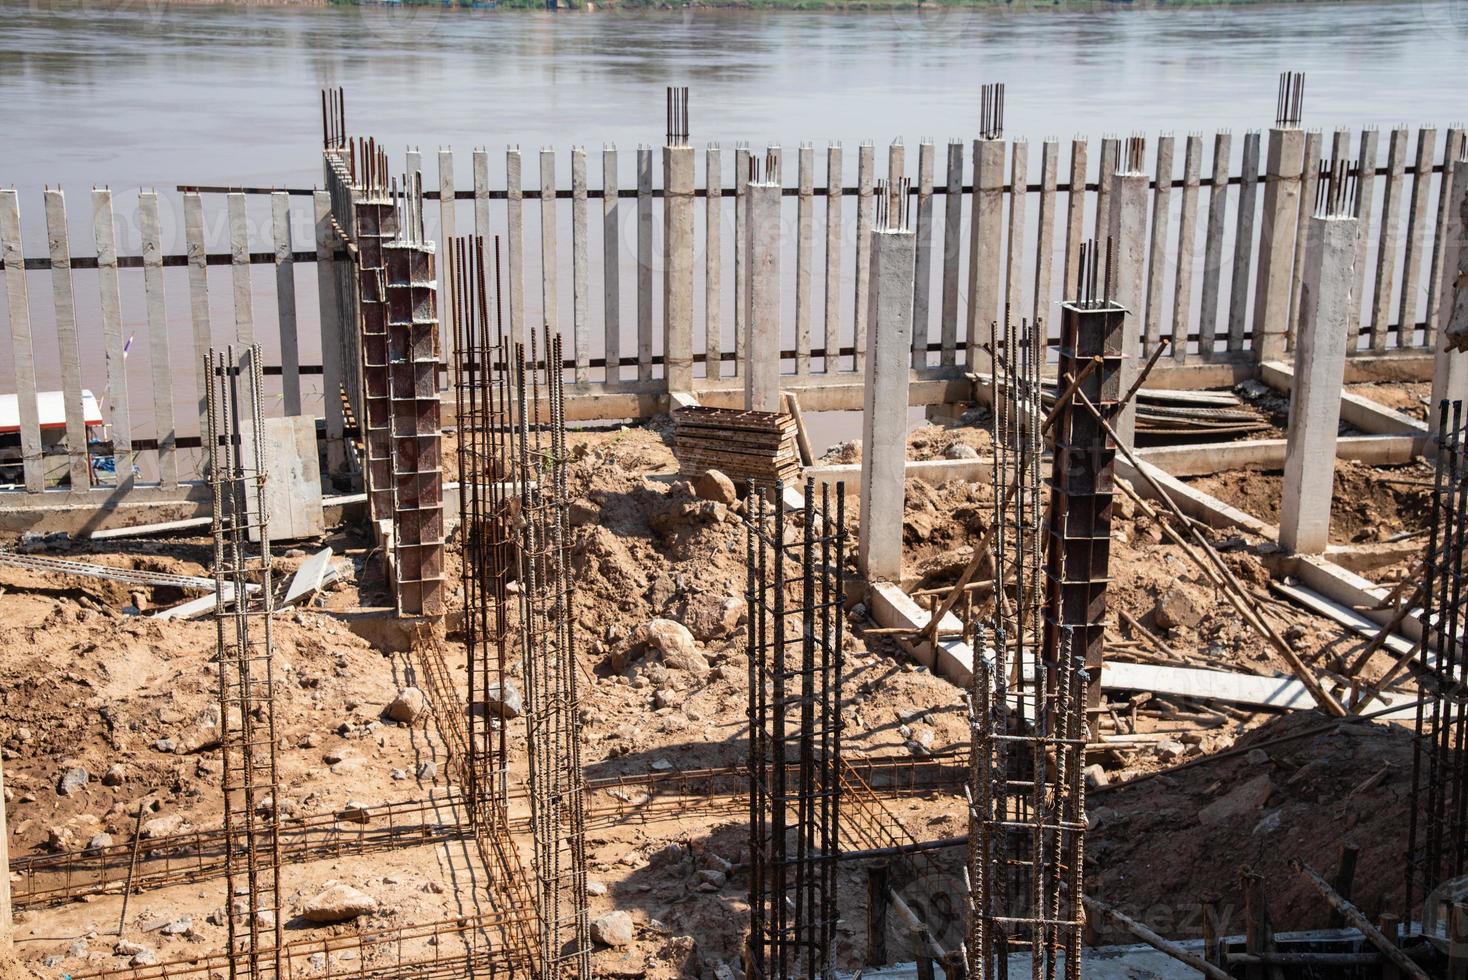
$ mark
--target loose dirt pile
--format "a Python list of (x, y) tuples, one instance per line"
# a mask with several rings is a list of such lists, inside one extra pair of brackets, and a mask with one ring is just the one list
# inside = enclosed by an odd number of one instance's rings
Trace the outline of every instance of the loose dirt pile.
[[(221, 824), (215, 628), (209, 620), (168, 624), (137, 615), (188, 598), (182, 592), (0, 571), (0, 722), (12, 858), (130, 837), (139, 812), (162, 833)], [(571, 433), (572, 543), (584, 760), (589, 778), (730, 765), (745, 760), (747, 669), (743, 502), (698, 494), (681, 478), (659, 427)], [(1267, 748), (1268, 761), (1250, 754), (1095, 793), (1096, 829), (1088, 867), (1101, 899), (1146, 916), (1160, 905), (1228, 895), (1239, 863), (1297, 857), (1331, 868), (1343, 832), (1363, 846), (1358, 882), (1380, 879), (1381, 903), (1389, 900), (1400, 837), (1400, 770), (1358, 788), (1399, 752), (1400, 737), (1385, 726), (1348, 726), (1351, 731)], [(449, 766), (431, 716), (396, 722), (388, 708), (417, 679), (415, 658), (392, 650), (363, 608), (385, 605), (379, 561), (364, 538), (339, 533), (330, 539), (343, 579), (320, 608), (283, 614), (276, 622), (276, 715), (282, 815), (303, 816), (449, 794)], [(713, 976), (719, 964), (735, 964), (747, 922), (746, 831), (738, 800), (683, 799), (642, 812), (635, 798), (588, 833), (592, 917), (625, 912), (597, 934), (631, 937), (625, 945), (599, 945), (596, 961), (604, 976)], [(484, 875), (468, 842), (293, 864), (282, 895), (290, 938), (359, 933), (479, 911)], [(1281, 674), (1285, 667), (1155, 527), (1120, 504), (1112, 544), (1112, 601), (1167, 648), (1210, 665)], [(844, 699), (848, 757), (922, 757), (968, 741), (961, 691), (913, 664), (889, 637), (863, 636), (873, 623), (859, 606), (850, 610)], [(923, 587), (952, 583), (992, 515), (992, 489), (985, 484), (911, 482), (904, 530), (911, 572)], [(116, 945), (120, 896), (20, 914), (21, 957), (51, 973), (123, 966), (141, 954)], [(123, 937), (160, 959), (222, 947), (223, 881), (217, 878), (134, 896)], [(1202, 725), (1174, 719), (1176, 750), (1110, 753), (1098, 759), (1113, 782), (1319, 720), (1228, 714)], [(56, 554), (136, 568), (205, 575), (209, 542), (193, 539), (52, 548)], [(961, 798), (938, 794), (888, 799), (888, 806), (919, 839), (964, 833), (967, 821)], [(338, 881), (375, 899), (376, 910), (345, 923), (319, 927), (299, 915), (328, 881)], [(942, 459), (987, 454), (987, 435), (972, 426), (921, 427), (913, 433), (914, 454)], [(1345, 645), (1333, 623), (1279, 608), (1281, 626), (1306, 660), (1331, 656)], [(853, 965), (865, 949), (862, 870), (842, 870), (841, 956)], [(1262, 593), (1268, 583), (1257, 541), (1227, 542), (1225, 559), (1246, 584)], [(522, 721), (508, 720), (510, 789), (519, 795), (526, 780)], [(951, 894), (963, 851), (938, 861), (954, 878), (909, 891), (914, 902)], [(1269, 775), (1219, 821), (1202, 814), (1262, 775)], [(1150, 651), (1130, 626), (1117, 626), (1113, 652)], [(450, 631), (444, 653), (453, 675), (463, 679), (462, 637)], [(1271, 874), (1271, 889), (1294, 902), (1288, 872)], [(848, 500), (850, 546), (855, 552), (857, 500)], [(457, 592), (457, 543), (450, 546), (450, 593)], [(283, 575), (318, 544), (280, 560)], [(1295, 924), (1281, 900), (1275, 924)], [(1390, 514), (1414, 514), (1409, 495)], [(517, 840), (528, 869), (529, 839)]]

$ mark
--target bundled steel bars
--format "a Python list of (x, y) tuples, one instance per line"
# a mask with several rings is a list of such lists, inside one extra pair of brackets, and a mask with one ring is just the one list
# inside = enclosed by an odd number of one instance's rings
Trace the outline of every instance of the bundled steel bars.
[(1303, 95), (1305, 76), (1303, 72), (1286, 71), (1279, 74), (1276, 110), (1276, 128), (1298, 128), (1302, 120), (1303, 108)]
[(539, 356), (533, 332), (528, 360), (523, 343), (516, 346), (514, 423), (520, 533), (517, 575), (520, 584), (519, 631), (526, 687), (526, 712), (532, 811), (541, 932), (539, 977), (590, 977), (590, 943), (586, 896), (585, 787), (580, 758), (580, 727), (572, 607), (574, 591), (568, 558), (567, 478), (561, 338), (545, 328), (545, 358)]
[[(262, 446), (260, 349), (252, 345), (238, 358), (235, 349), (207, 352), (202, 367), (207, 379), (206, 416), (213, 511), (215, 610), (223, 783), (230, 977), (279, 977), (281, 948), (279, 822), (273, 694), (271, 626), (273, 610), (272, 572), (265, 492), (265, 461)], [(250, 589), (258, 589), (258, 601), (247, 601)], [(251, 549), (250, 538), (258, 540), (258, 550)]]
[(1422, 632), (1415, 673), (1425, 696), (1417, 704), (1412, 769), (1412, 803), (1409, 814), (1404, 922), (1422, 913), (1415, 905), (1443, 882), (1468, 873), (1468, 654), (1465, 650), (1465, 621), (1468, 617), (1468, 587), (1464, 587), (1468, 544), (1468, 453), (1464, 453), (1468, 426), (1462, 401), (1440, 402), (1439, 423), (1429, 536), (1425, 554), (1420, 620)]
[(822, 488), (818, 507), (813, 482), (807, 480), (804, 509), (793, 520), (786, 517), (782, 484), (768, 492), (750, 484), (746, 536), (749, 666), (749, 802), (751, 926), (746, 961), (754, 978), (825, 977), (833, 971), (837, 917), (836, 863), (840, 850), (842, 638), (845, 545), (844, 485)]
[(689, 121), (688, 104), (689, 90), (687, 86), (677, 87), (669, 85), (666, 89), (666, 107), (667, 125), (665, 146), (688, 146), (689, 130)]

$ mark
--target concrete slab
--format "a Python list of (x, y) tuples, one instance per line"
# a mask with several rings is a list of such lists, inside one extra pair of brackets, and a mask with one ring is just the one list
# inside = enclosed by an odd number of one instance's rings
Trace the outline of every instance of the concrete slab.
[[(262, 435), (265, 464), (265, 507), (271, 541), (295, 540), (318, 537), (325, 533), (321, 484), (314, 419), (303, 416), (265, 419)], [(248, 510), (254, 523), (255, 495), (246, 494)], [(242, 426), (241, 436), (246, 446), (251, 444), (250, 426)], [(252, 527), (251, 541), (259, 540)]]
[[(1197, 477), (1244, 468), (1283, 471), (1287, 442), (1284, 438), (1223, 443), (1154, 447), (1136, 451), (1137, 456), (1175, 477)], [(1405, 465), (1421, 454), (1426, 438), (1421, 435), (1369, 435), (1338, 438), (1336, 447), (1337, 459), (1359, 461), (1374, 465)]]

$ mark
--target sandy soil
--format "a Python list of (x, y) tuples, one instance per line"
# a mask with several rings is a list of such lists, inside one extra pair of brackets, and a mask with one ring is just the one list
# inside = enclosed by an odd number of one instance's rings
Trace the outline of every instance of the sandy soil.
[[(101, 832), (126, 841), (140, 812), (183, 829), (221, 824), (213, 623), (162, 623), (130, 613), (182, 601), (182, 593), (0, 570), (0, 723), (12, 857), (84, 847)], [(744, 758), (747, 661), (743, 629), (722, 613), (745, 595), (744, 533), (736, 512), (699, 506), (656, 426), (573, 433), (572, 558), (576, 574), (584, 759), (589, 777), (725, 765)], [(1351, 794), (1401, 742), (1382, 725), (1375, 735), (1322, 736), (1270, 750), (1270, 762), (1239, 756), (1095, 793), (1096, 831), (1087, 866), (1101, 898), (1139, 912), (1214, 896), (1236, 899), (1237, 864), (1264, 839), (1288, 842), (1270, 860), (1297, 856), (1332, 868), (1343, 827), (1364, 845), (1362, 869), (1389, 866), (1398, 845), (1384, 801), (1400, 806), (1400, 776)], [(319, 608), (283, 614), (275, 630), (278, 752), (282, 815), (331, 813), (349, 804), (446, 798), (451, 791), (445, 747), (427, 715), (408, 725), (388, 721), (383, 708), (417, 675), (413, 656), (382, 650), (360, 634), (359, 609), (385, 604), (379, 564), (364, 538), (345, 530), (329, 537), (342, 577)], [(602, 975), (712, 976), (716, 964), (735, 962), (747, 920), (744, 821), (730, 808), (692, 800), (645, 816), (600, 822), (588, 835), (593, 917), (616, 908), (632, 913), (638, 938), (632, 946), (596, 953)], [(294, 864), (282, 883), (288, 938), (363, 932), (481, 911), (482, 869), (471, 841), (460, 841)], [(1158, 643), (1200, 663), (1274, 674), (1285, 668), (1155, 527), (1122, 508), (1113, 536), (1113, 609), (1133, 616)], [(845, 642), (848, 755), (913, 757), (968, 742), (960, 691), (911, 663), (888, 637), (862, 638), (872, 623), (856, 611)], [(962, 482), (935, 487), (912, 482), (905, 531), (911, 564), (927, 586), (951, 582), (967, 559), (968, 541), (990, 521), (991, 488)], [(119, 895), (19, 915), (19, 957), (49, 975), (125, 965), (132, 956), (116, 953)], [(1112, 781), (1168, 768), (1313, 717), (1278, 720), (1236, 712), (1207, 715), (1156, 703), (1138, 712), (1137, 731), (1176, 735), (1175, 746), (1098, 754)], [(164, 958), (222, 947), (223, 881), (219, 878), (135, 895), (128, 907), (123, 936)], [(198, 538), (56, 547), (55, 553), (129, 567), (204, 574), (208, 542)], [(695, 625), (707, 675), (674, 670), (630, 648), (632, 633), (656, 615)], [(349, 883), (378, 899), (378, 911), (347, 924), (319, 928), (299, 919), (300, 907), (330, 879)], [(960, 798), (935, 794), (889, 800), (889, 807), (918, 838), (960, 834), (967, 823)], [(1281, 628), (1305, 659), (1325, 658), (1352, 646), (1329, 621), (1273, 606)], [(1268, 771), (1272, 788), (1266, 806), (1221, 825), (1199, 815), (1232, 788)], [(843, 871), (842, 957), (854, 963), (865, 947), (862, 871)], [(987, 450), (981, 427), (923, 427), (913, 434), (915, 455), (945, 456), (955, 442)], [(1255, 541), (1237, 540), (1225, 552), (1239, 577), (1262, 592), (1268, 580)], [(1263, 862), (1280, 888), (1279, 929), (1315, 924), (1313, 906), (1290, 901), (1288, 873)], [(938, 911), (956, 879), (915, 884), (909, 897)], [(510, 723), (512, 789), (526, 781), (522, 728)], [(1155, 651), (1129, 626), (1116, 626), (1114, 655)], [(66, 796), (57, 791), (63, 774), (79, 765), (90, 773), (85, 787)], [(462, 676), (464, 648), (452, 632), (444, 649), (451, 671)], [(728, 865), (733, 871), (721, 885), (698, 873)], [(156, 927), (186, 917), (190, 928), (173, 936)], [(953, 942), (958, 926), (950, 915), (940, 940)], [(1256, 830), (1279, 809), (1279, 830)], [(280, 558), (284, 575), (305, 551)], [(1396, 885), (1381, 875), (1381, 902)], [(517, 840), (528, 867), (529, 840)]]

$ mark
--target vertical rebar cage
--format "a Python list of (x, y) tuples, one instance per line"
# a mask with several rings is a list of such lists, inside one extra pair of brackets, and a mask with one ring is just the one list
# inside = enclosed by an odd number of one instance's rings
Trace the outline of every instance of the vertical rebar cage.
[[(1422, 637), (1417, 645), (1415, 671), (1422, 696), (1417, 705), (1414, 723), (1411, 808), (1409, 812), (1407, 878), (1403, 922), (1410, 922), (1420, 915), (1425, 926), (1449, 921), (1448, 909), (1435, 907), (1432, 890), (1468, 872), (1468, 653), (1464, 647), (1468, 609), (1468, 590), (1465, 586), (1465, 553), (1468, 549), (1468, 453), (1464, 453), (1468, 426), (1463, 401), (1439, 403), (1439, 435), (1436, 441), (1435, 473), (1419, 618)], [(1427, 909), (1416, 905), (1428, 899)]]
[(518, 561), (520, 635), (526, 686), (526, 711), (536, 875), (539, 892), (541, 977), (590, 977), (590, 943), (586, 896), (585, 787), (580, 757), (580, 726), (572, 608), (574, 589), (568, 561), (567, 462), (563, 401), (561, 338), (545, 328), (545, 357), (539, 356), (533, 334), (528, 360), (524, 345), (517, 345), (515, 418), (520, 537)]
[(746, 537), (749, 665), (750, 879), (751, 926), (746, 956), (747, 970), (752, 978), (823, 977), (834, 971), (840, 814), (842, 644), (845, 546), (844, 485), (822, 486), (818, 505), (814, 483), (806, 481), (804, 508), (787, 517), (780, 483), (769, 494), (750, 483), (747, 507)]
[(206, 353), (202, 367), (207, 378), (206, 418), (213, 511), (215, 603), (224, 812), (225, 856), (230, 977), (278, 977), (281, 965), (280, 867), (276, 736), (273, 712), (272, 640), (273, 591), (263, 438), (260, 349), (254, 345), (237, 354), (234, 348)]
[[(1086, 674), (1083, 668), (1084, 640), (1069, 623), (1057, 625), (1045, 612), (1056, 607), (1064, 576), (1054, 576), (1046, 561), (1054, 559), (1054, 528), (1071, 520), (1071, 501), (1042, 483), (1040, 473), (1046, 424), (1041, 377), (1046, 352), (1041, 328), (1021, 321), (1019, 328), (993, 329), (995, 388), (992, 430), (995, 500), (990, 534), (994, 605), (981, 614), (965, 604), (965, 627), (976, 656), (968, 699), (971, 740), (969, 804), (967, 971), (971, 978), (1007, 977), (1010, 954), (1028, 953), (1033, 977), (1053, 978), (1062, 965), (1066, 977), (1079, 977), (1081, 875), (1085, 824), (1082, 770), (1085, 735)], [(1083, 602), (1082, 623), (1099, 625), (1102, 610)]]
[(498, 309), (498, 287), (491, 293), (482, 238), (451, 240), (448, 247), (448, 267), (457, 355), (455, 385), (461, 540), (464, 545), (461, 566), (469, 709), (468, 767), (471, 797), (491, 796), (502, 807), (506, 800), (507, 720), (491, 707), (489, 693), (503, 700), (513, 638), (509, 586), (517, 559), (519, 533), (515, 521), (520, 503), (513, 473), (516, 463), (512, 410), (513, 381), (500, 318), (490, 321), (491, 302)]

